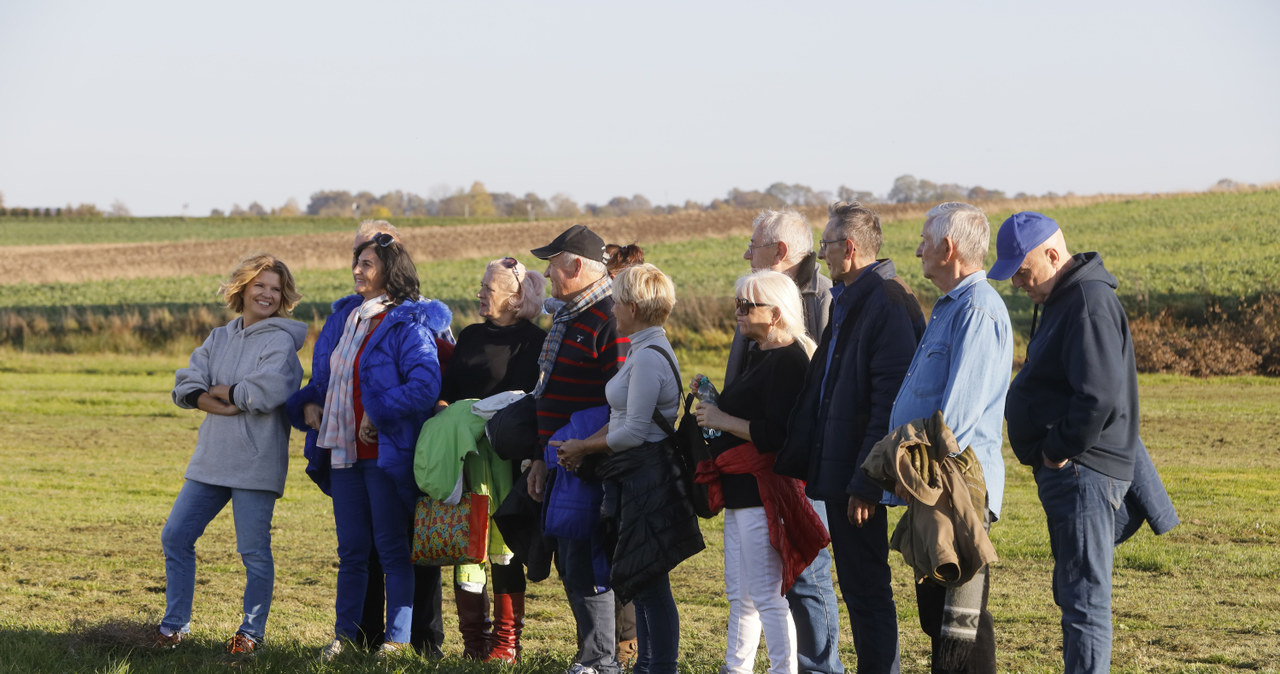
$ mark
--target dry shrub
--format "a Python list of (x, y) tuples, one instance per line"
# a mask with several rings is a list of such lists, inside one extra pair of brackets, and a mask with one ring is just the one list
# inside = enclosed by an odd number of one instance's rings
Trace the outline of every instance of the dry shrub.
[(730, 344), (736, 325), (733, 300), (724, 296), (706, 297), (695, 296), (681, 299), (677, 302), (665, 326), (669, 340), (676, 347), (696, 350), (725, 348)]
[(1216, 300), (1206, 309), (1203, 323), (1191, 324), (1184, 319), (1178, 319), (1167, 309), (1152, 317), (1140, 317), (1130, 322), (1138, 370), (1142, 372), (1165, 372), (1201, 376), (1255, 374), (1280, 376), (1280, 294), (1262, 295), (1254, 302), (1241, 301), (1239, 308), (1231, 312), (1225, 311)]

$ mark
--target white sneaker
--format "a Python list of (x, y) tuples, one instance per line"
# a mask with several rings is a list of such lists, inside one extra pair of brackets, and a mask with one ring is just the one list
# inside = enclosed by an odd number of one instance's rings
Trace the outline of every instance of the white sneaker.
[(595, 668), (578, 663), (574, 663), (569, 670), (567, 670), (566, 674), (597, 674), (597, 670)]
[(329, 644), (322, 649), (318, 657), (318, 661), (322, 663), (332, 662), (344, 649), (344, 641), (339, 638), (334, 638)]

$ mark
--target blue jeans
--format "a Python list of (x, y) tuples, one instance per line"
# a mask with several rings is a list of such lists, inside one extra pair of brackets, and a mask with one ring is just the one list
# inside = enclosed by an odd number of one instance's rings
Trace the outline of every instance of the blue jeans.
[(1111, 603), (1112, 574), (1115, 533), (1115, 515), (1129, 487), (1129, 482), (1115, 479), (1070, 460), (1063, 468), (1056, 470), (1041, 466), (1034, 473), (1042, 506), (1045, 511), (1054, 561), (1053, 592), (1055, 601), (1062, 610), (1063, 652), (1065, 671), (1072, 672), (1109, 672), (1112, 641)]
[[(831, 575), (832, 558), (826, 547), (820, 549), (814, 561), (797, 577), (794, 584), (786, 595), (796, 628), (798, 670), (799, 674), (843, 674), (844, 668), (839, 658), (838, 644), (839, 630), (839, 610)], [(829, 527), (826, 509), (824, 502), (809, 500), (824, 525)]]
[(576, 624), (578, 649), (574, 661), (593, 668), (600, 674), (618, 674), (622, 671), (616, 660), (615, 621), (615, 600), (613, 591), (597, 585), (592, 541), (559, 538), (557, 542), (557, 565)]
[(160, 625), (176, 632), (189, 632), (196, 572), (195, 544), (210, 523), (228, 502), (232, 502), (237, 548), (246, 570), (246, 581), (243, 599), (244, 618), (239, 630), (258, 641), (263, 639), (273, 593), (274, 565), (271, 547), (270, 525), (277, 495), (272, 491), (236, 489), (187, 480), (181, 489), (161, 534), (161, 539), (166, 561), (166, 613)]
[(376, 459), (364, 459), (349, 468), (331, 470), (331, 491), (338, 544), (339, 564), (337, 586), (335, 635), (353, 640), (358, 639), (368, 582), (369, 558), (375, 542), (385, 578), (386, 612), (385, 640), (389, 642), (410, 643), (414, 589), (414, 577), (410, 554), (410, 535), (414, 515), (409, 495), (417, 488), (376, 465)]
[(891, 572), (888, 561), (889, 550), (886, 506), (877, 505), (870, 519), (860, 528), (850, 523), (847, 516), (848, 500), (827, 500), (826, 505), (829, 516), (829, 527), (841, 591), (848, 608), (859, 674), (897, 674), (900, 670), (896, 605), (893, 600)]
[(638, 655), (631, 674), (676, 674), (679, 646), (680, 625), (677, 607), (671, 592), (668, 574), (663, 574), (640, 589), (631, 602), (635, 609)]

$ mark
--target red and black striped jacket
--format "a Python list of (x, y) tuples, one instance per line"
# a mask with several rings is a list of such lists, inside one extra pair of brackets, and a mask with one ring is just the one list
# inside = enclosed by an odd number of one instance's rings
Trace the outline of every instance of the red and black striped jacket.
[(548, 380), (541, 396), (536, 400), (539, 440), (539, 446), (544, 447), (554, 432), (566, 424), (571, 414), (580, 410), (607, 404), (605, 396), (605, 384), (616, 372), (625, 359), (629, 342), (627, 338), (617, 334), (616, 322), (613, 314), (614, 302), (613, 297), (605, 297), (589, 307), (571, 321), (566, 328)]

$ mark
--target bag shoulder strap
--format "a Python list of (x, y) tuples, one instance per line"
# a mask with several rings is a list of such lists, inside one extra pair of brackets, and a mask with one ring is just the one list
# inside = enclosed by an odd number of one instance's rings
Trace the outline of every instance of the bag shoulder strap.
[[(656, 345), (651, 344), (645, 349), (651, 349), (661, 354), (667, 361), (675, 377), (678, 388), (681, 384), (679, 370), (672, 356), (665, 350)], [(654, 422), (672, 439), (676, 438), (676, 431), (655, 406), (653, 417)], [(679, 393), (681, 403), (683, 403), (683, 393)]]

